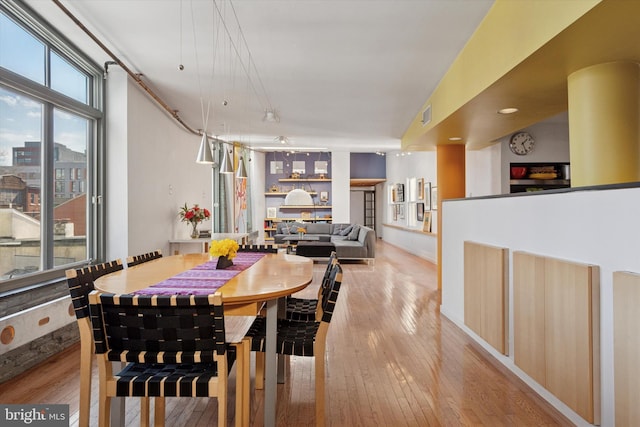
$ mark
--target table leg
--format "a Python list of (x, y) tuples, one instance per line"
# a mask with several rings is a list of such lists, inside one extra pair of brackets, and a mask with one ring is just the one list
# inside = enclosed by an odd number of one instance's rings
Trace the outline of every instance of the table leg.
[(264, 402), (264, 427), (275, 427), (277, 394), (277, 389), (276, 342), (278, 305), (278, 300), (267, 300), (266, 329), (265, 368)]

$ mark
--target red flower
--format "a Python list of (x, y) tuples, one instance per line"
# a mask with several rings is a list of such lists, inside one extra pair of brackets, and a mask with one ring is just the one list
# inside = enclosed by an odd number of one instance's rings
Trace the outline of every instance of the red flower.
[(185, 202), (185, 205), (180, 209), (179, 214), (181, 221), (196, 224), (209, 219), (211, 215), (209, 211), (205, 208), (201, 208), (196, 204), (189, 208)]

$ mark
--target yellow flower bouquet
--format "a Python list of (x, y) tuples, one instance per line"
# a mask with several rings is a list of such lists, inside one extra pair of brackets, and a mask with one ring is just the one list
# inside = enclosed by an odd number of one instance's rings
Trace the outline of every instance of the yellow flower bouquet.
[(212, 240), (210, 246), (209, 252), (211, 256), (218, 257), (222, 256), (231, 259), (235, 258), (237, 254), (239, 247), (238, 243), (234, 240), (230, 239), (224, 239), (220, 240)]

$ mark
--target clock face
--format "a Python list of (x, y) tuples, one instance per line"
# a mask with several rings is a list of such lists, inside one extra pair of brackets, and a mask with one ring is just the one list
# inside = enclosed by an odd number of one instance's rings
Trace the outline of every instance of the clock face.
[(519, 155), (525, 155), (531, 152), (534, 148), (535, 142), (533, 138), (529, 133), (525, 132), (519, 132), (512, 135), (509, 145), (510, 148), (513, 153)]

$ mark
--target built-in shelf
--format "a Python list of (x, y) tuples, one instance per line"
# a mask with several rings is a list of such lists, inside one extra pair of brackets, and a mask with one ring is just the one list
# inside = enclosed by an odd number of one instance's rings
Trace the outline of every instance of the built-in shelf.
[[(566, 188), (571, 186), (569, 167), (569, 163), (561, 162), (542, 162), (538, 163), (510, 163), (511, 173), (512, 178), (516, 172), (524, 172), (515, 176), (522, 175), (522, 178), (513, 178), (509, 181), (511, 193), (530, 192)], [(551, 175), (551, 179), (536, 179), (529, 176), (537, 173), (541, 175)], [(520, 169), (520, 171), (514, 171), (514, 169)]]
[(312, 178), (302, 179), (286, 178), (282, 178), (277, 180), (280, 182), (331, 182), (331, 178)]
[(518, 180), (510, 180), (510, 185), (518, 185), (537, 186), (535, 185), (542, 186), (554, 185), (565, 186), (570, 186), (570, 180), (558, 179), (549, 180), (535, 179), (520, 179)]
[(281, 204), (280, 209), (314, 209), (319, 210), (326, 209), (330, 209), (333, 207), (329, 205), (282, 205)]
[[(264, 192), (265, 196), (278, 196), (280, 197), (288, 195), (288, 193), (286, 192)], [(307, 191), (308, 194), (313, 195), (317, 195), (317, 192), (313, 191)]]

